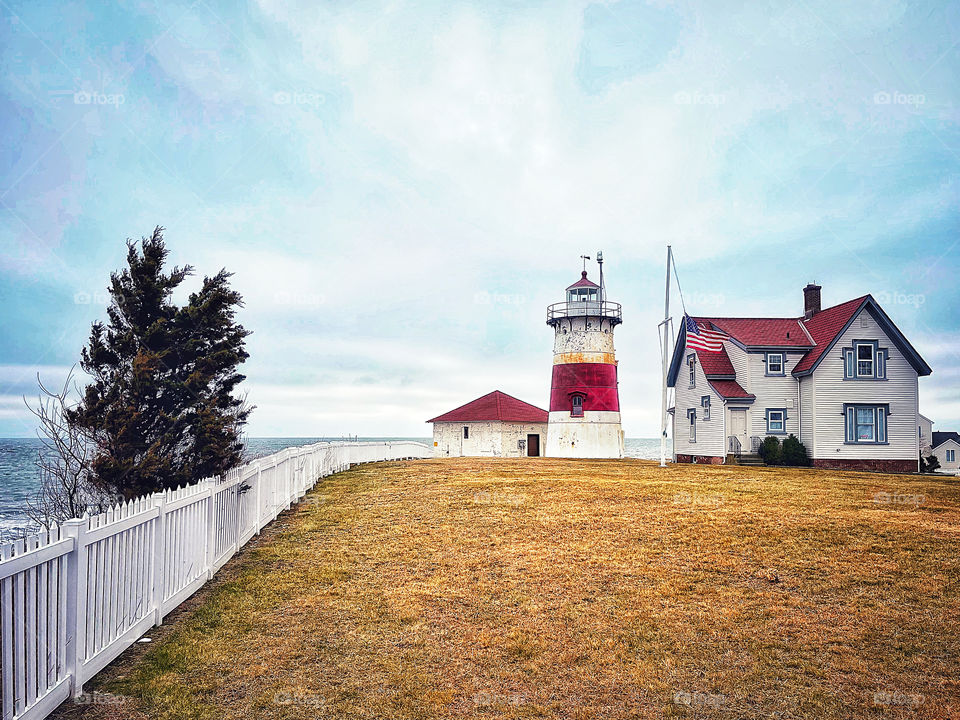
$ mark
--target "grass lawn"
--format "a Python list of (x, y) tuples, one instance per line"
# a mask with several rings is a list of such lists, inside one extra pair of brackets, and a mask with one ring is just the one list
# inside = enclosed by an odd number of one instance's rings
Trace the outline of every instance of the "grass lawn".
[(216, 581), (153, 633), (151, 645), (136, 645), (86, 688), (127, 698), (121, 703), (65, 707), (59, 714), (72, 717), (253, 718), (960, 718), (960, 483), (954, 479), (802, 470), (685, 465), (664, 469), (640, 460), (604, 461), (451, 459), (368, 465), (328, 478), (225, 568)]

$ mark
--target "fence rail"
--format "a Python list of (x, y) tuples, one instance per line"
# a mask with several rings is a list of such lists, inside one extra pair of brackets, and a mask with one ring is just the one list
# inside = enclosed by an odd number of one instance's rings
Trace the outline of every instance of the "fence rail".
[(430, 457), (430, 449), (422, 443), (403, 441), (328, 443), (289, 448), (234, 469), (224, 479), (208, 479), (186, 487), (142, 497), (92, 517), (77, 518), (18, 542), (0, 545), (0, 719), (5, 720), (38, 720), (45, 717), (68, 697), (79, 697), (86, 682), (211, 578), (251, 537), (302, 498), (319, 479), (360, 463)]

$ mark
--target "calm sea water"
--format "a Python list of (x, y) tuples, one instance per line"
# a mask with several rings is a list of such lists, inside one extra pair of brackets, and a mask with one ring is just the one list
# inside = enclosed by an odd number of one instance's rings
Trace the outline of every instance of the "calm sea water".
[[(24, 512), (28, 501), (34, 497), (39, 483), (35, 461), (41, 445), (40, 439), (0, 439), (0, 540), (15, 534), (31, 524)], [(250, 459), (268, 455), (286, 448), (307, 445), (321, 440), (336, 441), (343, 438), (249, 438), (246, 443), (246, 454)], [(625, 454), (629, 457), (648, 459), (659, 459), (659, 439), (627, 438), (625, 442)], [(428, 445), (432, 442), (430, 438), (361, 438), (360, 441), (414, 440)]]

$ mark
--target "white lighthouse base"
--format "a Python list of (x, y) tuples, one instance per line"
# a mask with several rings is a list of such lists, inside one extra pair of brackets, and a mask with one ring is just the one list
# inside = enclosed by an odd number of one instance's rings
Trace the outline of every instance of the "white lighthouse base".
[(619, 412), (586, 411), (583, 417), (572, 417), (568, 411), (549, 412), (546, 449), (545, 455), (549, 457), (588, 458), (622, 458), (624, 450), (623, 439)]

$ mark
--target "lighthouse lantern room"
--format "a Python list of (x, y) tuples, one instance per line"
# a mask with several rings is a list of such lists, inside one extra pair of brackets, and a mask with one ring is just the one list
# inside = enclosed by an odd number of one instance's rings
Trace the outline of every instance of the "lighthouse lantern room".
[(598, 458), (619, 458), (623, 456), (623, 438), (619, 409), (617, 369), (614, 346), (614, 328), (622, 322), (620, 303), (606, 301), (603, 279), (602, 253), (597, 252), (600, 285), (590, 280), (585, 265), (589, 257), (584, 256), (584, 269), (579, 280), (566, 289), (566, 302), (551, 304), (547, 310), (547, 322), (554, 330), (554, 352), (548, 422), (546, 455), (552, 457)]

